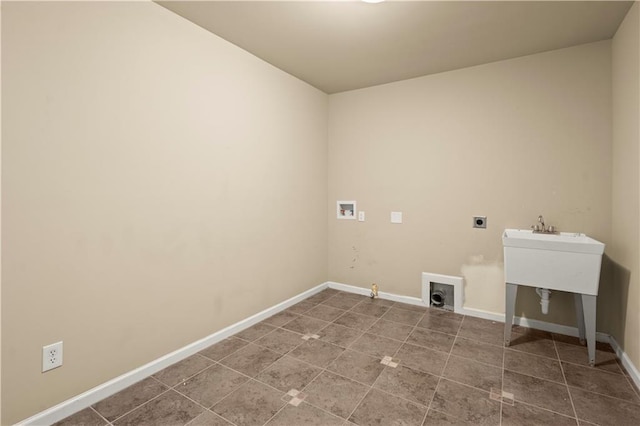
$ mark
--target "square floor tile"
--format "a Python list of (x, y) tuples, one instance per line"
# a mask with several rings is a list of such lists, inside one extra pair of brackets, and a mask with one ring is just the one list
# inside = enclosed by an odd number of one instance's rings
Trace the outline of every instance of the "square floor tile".
[(318, 367), (325, 368), (330, 362), (334, 360), (342, 353), (344, 349), (340, 347), (324, 341), (313, 339), (311, 339), (306, 341), (295, 349), (289, 355), (303, 361)]
[(422, 406), (380, 391), (372, 388), (348, 420), (359, 425), (390, 425), (394, 424), (403, 425), (420, 425), (426, 415), (427, 407)]
[(244, 340), (234, 337), (230, 337), (199, 352), (202, 355), (206, 357), (215, 361), (218, 361), (235, 352), (249, 343)]
[(504, 323), (466, 316), (465, 316), (458, 332), (458, 336), (480, 341), (486, 343), (502, 346), (504, 343)]
[(282, 326), (282, 328), (304, 335), (305, 334), (317, 334), (317, 332), (328, 325), (330, 323), (316, 318), (312, 318), (307, 316), (301, 316)]
[(248, 377), (219, 364), (217, 364), (200, 373), (174, 388), (177, 391), (202, 405), (207, 408), (212, 406), (233, 391), (248, 381)]
[[(556, 347), (560, 360), (585, 366), (589, 365), (588, 351), (586, 346), (576, 345), (559, 342), (555, 342)], [(614, 373), (623, 374), (623, 371), (620, 367), (615, 353), (596, 348), (596, 361), (595, 368)]]
[(437, 389), (430, 408), (443, 413), (454, 418), (458, 418), (471, 424), (499, 424), (500, 420), (500, 403), (490, 399), (490, 394), (484, 391), (442, 379), (438, 385)]
[(533, 426), (542, 425), (565, 426), (577, 426), (577, 420), (573, 417), (565, 416), (548, 410), (518, 402), (513, 405), (505, 404), (502, 405), (502, 426), (524, 426), (529, 425)]
[(341, 309), (348, 310), (352, 308), (363, 300), (363, 296), (349, 295), (344, 296), (342, 295), (337, 295), (333, 297), (322, 302), (323, 305), (327, 305), (332, 307)]
[(456, 335), (459, 329), (462, 322), (462, 318), (458, 318), (454, 319), (439, 315), (426, 314), (417, 325), (418, 327), (425, 328), (449, 334)]
[(330, 412), (345, 419), (349, 416), (368, 391), (368, 387), (349, 379), (333, 373), (325, 371), (310, 383), (305, 390), (307, 397), (306, 402)]
[(397, 350), (403, 343), (399, 341), (390, 339), (373, 334), (365, 333), (354, 342), (349, 348), (352, 350), (363, 352), (375, 357), (381, 358), (384, 356), (393, 356)]
[(111, 422), (132, 410), (142, 404), (156, 397), (167, 390), (169, 388), (151, 377), (149, 377), (93, 405), (92, 408), (107, 420)]
[(429, 409), (425, 420), (423, 424), (425, 426), (469, 426), (469, 422), (454, 417), (440, 412), (432, 409)]
[(313, 379), (322, 372), (322, 369), (288, 356), (284, 356), (269, 367), (257, 376), (256, 380), (260, 381), (284, 392), (287, 392), (292, 389), (302, 389)]
[(585, 390), (629, 401), (635, 403), (640, 403), (640, 400), (627, 381), (623, 379), (622, 375), (607, 372), (593, 368), (562, 362), (562, 365), (568, 386), (577, 387)]
[(497, 389), (501, 389), (502, 385), (502, 369), (494, 366), (451, 355), (448, 360), (443, 375), (445, 378), (477, 388), (481, 389), (488, 392), (493, 388)]
[(221, 417), (209, 411), (205, 411), (197, 417), (188, 423), (186, 426), (233, 426), (233, 425)]
[(285, 310), (274, 315), (264, 320), (263, 323), (276, 327), (279, 327), (299, 317), (299, 315), (293, 313)]
[(429, 308), (428, 306), (423, 304), (417, 305), (399, 302), (393, 302), (389, 301), (387, 302), (392, 302), (388, 305), (393, 307), (412, 311), (420, 312), (424, 314), (428, 312)]
[(523, 402), (569, 416), (573, 416), (573, 410), (569, 395), (567, 386), (562, 384), (520, 374), (505, 370), (503, 374), (503, 391), (513, 394), (516, 402)]
[(534, 333), (522, 334), (518, 334), (512, 333), (509, 349), (523, 352), (546, 357), (558, 360), (554, 342), (551, 338), (547, 338)]
[(503, 365), (503, 347), (480, 342), (480, 341), (457, 337), (451, 351), (451, 354), (489, 364), (500, 367)]
[(403, 324), (391, 321), (387, 321), (383, 319), (379, 319), (366, 331), (369, 333), (396, 340), (403, 341), (407, 338), (413, 329), (413, 327)]
[(336, 293), (331, 291), (327, 291), (325, 290), (305, 299), (305, 302), (316, 304), (318, 304), (336, 295)]
[(439, 378), (431, 374), (401, 366), (395, 368), (385, 368), (375, 382), (374, 387), (394, 395), (428, 407), (435, 392)]
[(347, 349), (334, 361), (327, 367), (327, 369), (343, 376), (371, 386), (385, 367), (380, 363), (381, 359)]
[(238, 426), (253, 425), (261, 425), (265, 423), (279, 411), (286, 403), (281, 399), (284, 393), (277, 391), (270, 387), (261, 383), (255, 381), (251, 381), (232, 393), (213, 407), (212, 411)]
[(302, 336), (300, 334), (286, 330), (286, 329), (279, 328), (254, 342), (256, 344), (267, 348), (277, 353), (285, 354), (292, 350), (303, 343)]
[(54, 424), (53, 426), (76, 426), (80, 425), (85, 426), (100, 426), (107, 425), (107, 421), (94, 411), (90, 408), (87, 408)]
[(251, 377), (256, 375), (268, 367), (281, 357), (282, 355), (278, 353), (254, 344), (250, 344), (219, 362), (228, 367)]
[(212, 365), (213, 363), (210, 359), (196, 354), (172, 365), (153, 375), (157, 379), (166, 385), (172, 387)]
[(597, 394), (573, 387), (569, 387), (578, 418), (595, 424), (606, 425), (636, 425), (640, 424), (640, 405), (619, 399)]
[(505, 351), (504, 368), (508, 370), (535, 377), (553, 381), (561, 383), (565, 383), (563, 374), (560, 366), (560, 362), (556, 360), (526, 353), (507, 349)]
[(304, 315), (323, 320), (329, 322), (333, 321), (346, 312), (342, 309), (340, 309), (323, 304), (319, 304), (305, 313)]
[(347, 347), (363, 334), (361, 331), (343, 326), (333, 323), (332, 323), (327, 326), (318, 332), (320, 339), (339, 346), (345, 348)]
[(247, 341), (252, 341), (256, 340), (273, 331), (275, 328), (274, 326), (267, 324), (263, 322), (260, 322), (236, 334), (235, 337), (240, 338)]
[(203, 408), (172, 390), (170, 390), (160, 396), (152, 400), (119, 419), (113, 423), (118, 426), (125, 425), (150, 426), (155, 426), (159, 425), (174, 426), (184, 425), (201, 414), (204, 410)]
[(330, 414), (324, 411), (303, 402), (297, 407), (290, 405), (285, 406), (276, 416), (267, 423), (267, 426), (292, 426), (296, 425), (315, 426), (340, 426), (344, 425), (344, 420)]
[(454, 342), (455, 336), (430, 330), (420, 328), (416, 328), (410, 335), (407, 340), (407, 343), (409, 343), (444, 352), (450, 352)]
[(422, 318), (424, 314), (423, 312), (402, 309), (395, 306), (392, 306), (382, 317), (382, 319), (396, 322), (411, 326), (415, 326)]
[(385, 306), (382, 306), (378, 304), (362, 302), (350, 309), (350, 312), (373, 317), (378, 318), (382, 317), (390, 308)]
[(317, 304), (306, 302), (308, 301), (302, 301), (288, 308), (286, 311), (287, 312), (294, 314), (302, 314), (313, 308)]
[(399, 360), (400, 365), (430, 373), (438, 376), (442, 374), (444, 368), (448, 357), (447, 353), (436, 351), (422, 347), (406, 343), (400, 347), (395, 356)]
[(366, 331), (374, 324), (375, 320), (370, 317), (363, 315), (357, 314), (349, 311), (344, 314), (335, 320), (334, 323), (340, 325), (355, 329), (361, 331)]

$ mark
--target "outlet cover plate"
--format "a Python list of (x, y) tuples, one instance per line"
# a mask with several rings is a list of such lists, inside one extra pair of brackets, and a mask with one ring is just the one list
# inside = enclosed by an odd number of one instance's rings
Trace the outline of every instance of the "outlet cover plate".
[(59, 342), (44, 346), (42, 349), (42, 373), (58, 367), (62, 366), (63, 360), (63, 342), (61, 341)]

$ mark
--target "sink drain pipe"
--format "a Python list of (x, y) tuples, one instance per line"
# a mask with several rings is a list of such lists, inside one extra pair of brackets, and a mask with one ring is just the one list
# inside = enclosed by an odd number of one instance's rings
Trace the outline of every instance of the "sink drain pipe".
[(549, 289), (541, 288), (536, 288), (536, 293), (540, 296), (541, 300), (540, 299), (541, 310), (544, 315), (548, 314), (549, 306), (549, 300), (551, 291)]

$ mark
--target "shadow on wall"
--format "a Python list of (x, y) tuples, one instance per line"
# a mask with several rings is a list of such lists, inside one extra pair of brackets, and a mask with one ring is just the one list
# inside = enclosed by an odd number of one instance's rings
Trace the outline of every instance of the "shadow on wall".
[(631, 272), (627, 269), (615, 262), (605, 254), (602, 259), (602, 263), (597, 311), (598, 321), (597, 330), (612, 335), (621, 347), (625, 347), (624, 337), (625, 333), (625, 325)]

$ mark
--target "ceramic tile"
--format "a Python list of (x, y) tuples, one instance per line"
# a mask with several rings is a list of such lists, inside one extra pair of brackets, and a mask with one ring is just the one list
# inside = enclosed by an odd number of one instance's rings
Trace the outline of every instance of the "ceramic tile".
[(294, 314), (302, 314), (306, 312), (315, 306), (317, 306), (315, 304), (304, 301), (302, 301), (288, 308), (286, 311), (287, 312)]
[(400, 363), (400, 365), (419, 370), (436, 375), (441, 375), (445, 366), (446, 362), (448, 358), (448, 354), (438, 351), (431, 350), (423, 347), (405, 343), (400, 348), (394, 357), (398, 359)]
[(197, 417), (188, 423), (186, 426), (234, 426), (224, 419), (217, 415), (209, 411), (205, 411)]
[(347, 347), (363, 334), (361, 331), (332, 323), (327, 326), (318, 332), (320, 339), (345, 348)]
[(268, 318), (263, 321), (263, 323), (276, 327), (279, 327), (299, 317), (299, 315), (293, 313), (285, 310)]
[(395, 306), (392, 306), (382, 317), (384, 320), (396, 322), (411, 326), (415, 326), (422, 318), (424, 314), (423, 312), (402, 309)]
[(429, 408), (427, 415), (423, 424), (425, 426), (467, 426), (470, 424), (465, 421)]
[(406, 339), (413, 329), (413, 327), (403, 324), (382, 319), (378, 319), (367, 331), (369, 333), (396, 340), (403, 341)]
[(640, 424), (640, 405), (619, 399), (597, 394), (581, 389), (570, 387), (570, 391), (577, 415), (579, 419), (596, 424), (603, 425), (636, 425)]
[(516, 334), (512, 333), (509, 349), (546, 357), (554, 359), (558, 359), (558, 358), (553, 340), (533, 333), (529, 334)]
[(328, 370), (346, 377), (371, 386), (385, 367), (381, 364), (379, 358), (375, 358), (365, 354), (347, 349), (334, 361), (327, 367)]
[(523, 402), (560, 413), (569, 416), (573, 416), (573, 410), (569, 396), (567, 386), (558, 383), (536, 378), (505, 370), (503, 374), (503, 391), (513, 393), (515, 401)]
[(308, 363), (321, 368), (325, 368), (330, 362), (334, 360), (343, 352), (343, 348), (324, 341), (314, 339), (310, 339), (299, 346), (289, 354), (291, 356)]
[[(579, 345), (574, 345), (560, 342), (556, 342), (556, 347), (560, 360), (585, 366), (588, 366), (589, 361), (587, 347)], [(618, 374), (623, 374), (623, 370), (620, 367), (615, 353), (598, 349), (596, 347), (596, 361), (595, 368)]]
[(306, 299), (305, 298), (305, 302), (316, 304), (323, 302), (336, 295), (336, 293), (324, 290)]
[[(388, 307), (397, 306), (395, 305), (402, 307), (411, 306), (413, 305), (409, 305), (392, 301), (390, 300), (378, 298), (373, 299), (370, 297), (361, 297), (361, 303), (365, 305), (375, 306)], [(412, 309), (407, 309), (410, 310)]]
[(438, 377), (418, 370), (414, 370), (403, 366), (399, 366), (396, 368), (385, 368), (375, 382), (374, 387), (394, 395), (425, 406), (428, 406), (435, 392), (439, 379)]
[(235, 337), (240, 338), (247, 341), (253, 341), (258, 339), (269, 333), (275, 329), (275, 327), (270, 325), (263, 322), (260, 322), (236, 334)]
[(562, 383), (565, 383), (561, 367), (559, 361), (553, 359), (507, 349), (505, 351), (504, 368), (508, 370), (535, 377)]
[(543, 425), (566, 426), (577, 426), (577, 420), (573, 417), (566, 416), (547, 410), (522, 403), (517, 402), (513, 405), (505, 404), (502, 405), (502, 421), (501, 425), (506, 426), (534, 426)]
[(307, 396), (306, 402), (341, 417), (346, 419), (352, 412), (368, 391), (368, 387), (349, 379), (333, 373), (325, 371), (315, 379), (304, 389)]
[(619, 374), (611, 373), (588, 367), (562, 362), (562, 365), (568, 386), (577, 387), (585, 390), (629, 401), (635, 403), (640, 403), (640, 400), (627, 381)]
[(391, 303), (390, 304), (389, 306), (393, 306), (393, 307), (422, 313), (423, 314), (427, 312), (429, 308), (425, 305), (416, 305), (398, 302), (396, 302), (386, 301)]
[(315, 334), (323, 328), (327, 326), (329, 323), (325, 321), (319, 319), (313, 318), (306, 316), (301, 316), (282, 326), (282, 328), (298, 333), (303, 334)]
[(497, 366), (502, 367), (503, 363), (503, 347), (480, 342), (480, 341), (457, 337), (450, 354)]
[(380, 304), (376, 304), (367, 302), (362, 302), (350, 309), (350, 312), (378, 318), (382, 317), (390, 308), (385, 306), (381, 306)]
[(279, 359), (282, 355), (278, 353), (254, 344), (250, 344), (224, 359), (220, 362), (224, 365), (235, 370), (251, 377), (255, 376)]
[(197, 354), (196, 354), (170, 366), (152, 376), (171, 388), (172, 387), (203, 370), (213, 364), (211, 360)]
[(399, 341), (390, 339), (373, 334), (365, 333), (353, 343), (351, 344), (350, 349), (357, 351), (366, 353), (372, 356), (380, 358), (384, 356), (392, 356), (403, 343)]
[(212, 406), (233, 391), (248, 381), (248, 377), (219, 364), (216, 364), (179, 385), (174, 388), (177, 391), (202, 405), (207, 408)]
[(370, 317), (363, 315), (358, 314), (351, 312), (347, 312), (334, 321), (334, 323), (340, 325), (356, 329), (362, 331), (366, 331), (374, 324), (375, 320)]
[(462, 321), (465, 316), (460, 314), (455, 313), (451, 311), (445, 309), (433, 307), (429, 306), (426, 310), (426, 314), (430, 315), (434, 315), (449, 319)]
[(218, 361), (235, 352), (248, 344), (248, 342), (234, 337), (230, 337), (199, 352), (202, 355), (206, 357), (215, 361)]
[(261, 383), (255, 381), (251, 381), (232, 393), (213, 407), (212, 411), (238, 426), (253, 425), (261, 425), (265, 423), (275, 415), (286, 403), (282, 398), (284, 393), (277, 391), (270, 387)]
[(345, 421), (324, 411), (303, 402), (303, 403), (296, 407), (288, 405), (283, 409), (273, 418), (267, 424), (267, 426), (291, 426), (295, 425), (316, 426), (342, 426)]
[(371, 389), (348, 420), (359, 425), (389, 425), (393, 424), (406, 425), (420, 425), (424, 419), (427, 409), (423, 406), (408, 401), (385, 393), (375, 389)]
[(291, 389), (302, 389), (312, 380), (322, 372), (322, 369), (298, 360), (289, 356), (284, 356), (258, 375), (255, 379), (287, 393)]
[(337, 308), (322, 304), (320, 304), (305, 313), (304, 315), (323, 320), (329, 322), (333, 321), (345, 313), (345, 310)]
[(281, 354), (285, 354), (292, 350), (303, 343), (302, 336), (303, 335), (280, 328), (279, 328), (254, 342), (256, 344), (267, 348), (273, 351)]
[(499, 322), (466, 316), (465, 316), (458, 332), (458, 336), (480, 341), (486, 343), (502, 346), (504, 342), (504, 324)]
[(452, 417), (460, 419), (471, 424), (499, 424), (500, 420), (500, 403), (490, 399), (488, 392), (473, 388), (444, 379), (442, 379), (439, 383), (430, 408)]
[(107, 420), (111, 422), (132, 410), (142, 404), (156, 397), (167, 390), (169, 388), (153, 378), (149, 377), (93, 405), (92, 408)]
[(417, 325), (418, 327), (425, 328), (449, 334), (456, 335), (460, 326), (462, 322), (461, 318), (452, 319), (444, 316), (427, 314), (422, 319)]
[(118, 426), (125, 425), (148, 426), (173, 426), (184, 425), (201, 414), (204, 410), (203, 408), (172, 390), (169, 391), (143, 405), (126, 415), (115, 421), (114, 425)]
[(443, 375), (445, 378), (487, 391), (488, 393), (492, 388), (501, 389), (502, 385), (502, 369), (494, 366), (451, 355), (448, 360)]
[(108, 425), (107, 421), (94, 411), (90, 408), (87, 408), (54, 424), (53, 426), (76, 426), (80, 425), (85, 426), (99, 426)]
[(407, 340), (407, 343), (409, 343), (444, 352), (450, 352), (455, 338), (454, 336), (426, 329), (416, 328), (410, 335)]
[(347, 310), (352, 308), (363, 300), (361, 296), (352, 296), (354, 295), (346, 296), (338, 295), (333, 297), (322, 302), (322, 304), (336, 308)]

